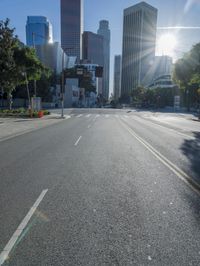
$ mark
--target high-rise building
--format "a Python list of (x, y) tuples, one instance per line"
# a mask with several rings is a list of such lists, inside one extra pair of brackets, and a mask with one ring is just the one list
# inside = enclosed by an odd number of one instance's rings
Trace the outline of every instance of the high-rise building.
[(67, 55), (71, 56), (75, 56), (77, 57), (77, 61), (78, 63), (81, 58), (82, 60), (82, 44), (83, 22), (83, 0), (61, 0), (61, 46)]
[(83, 60), (87, 60), (92, 64), (96, 64), (100, 66), (103, 66), (103, 42), (104, 40), (102, 36), (98, 34), (87, 31), (86, 30), (83, 34)]
[(26, 32), (26, 42), (28, 46), (43, 45), (50, 43), (54, 42), (53, 41), (52, 25), (51, 24), (47, 18), (43, 16), (29, 16), (27, 17)]
[(121, 55), (116, 55), (114, 59), (114, 81), (113, 85), (114, 99), (117, 100), (118, 100), (121, 95)]
[(172, 57), (165, 55), (161, 56), (155, 56), (154, 63), (152, 67), (153, 75), (153, 79), (160, 77), (158, 76), (167, 75), (172, 75), (173, 67), (173, 61)]
[(67, 67), (67, 63), (69, 58), (66, 55), (63, 51), (59, 43), (57, 42), (53, 42), (55, 43), (44, 44), (46, 45), (36, 45), (36, 53), (38, 57), (45, 66), (51, 69), (54, 73), (59, 74), (61, 73), (63, 67), (63, 63), (64, 63), (64, 67)]
[(109, 89), (110, 65), (110, 37), (109, 22), (106, 20), (101, 20), (99, 26), (99, 28), (97, 32), (99, 35), (103, 36), (104, 39), (103, 44), (103, 58), (104, 62), (103, 67), (103, 96), (107, 101), (109, 97)]
[(130, 95), (131, 91), (138, 86), (143, 86), (147, 85), (152, 78), (151, 75), (151, 67), (154, 61), (155, 54), (156, 38), (157, 16), (157, 9), (148, 4), (144, 2), (142, 2), (124, 10), (123, 33), (122, 65), (122, 72), (121, 87), (122, 95)]

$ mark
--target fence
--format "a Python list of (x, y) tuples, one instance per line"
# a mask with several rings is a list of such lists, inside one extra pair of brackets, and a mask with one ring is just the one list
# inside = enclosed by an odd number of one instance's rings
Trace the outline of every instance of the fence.
[[(16, 98), (18, 99), (13, 99), (13, 102), (12, 107), (15, 108), (19, 108), (21, 107), (28, 108), (28, 100), (24, 99), (20, 99)], [(55, 103), (47, 102), (42, 102), (42, 108), (45, 109), (55, 108)], [(3, 99), (0, 99), (0, 108), (7, 109), (9, 105), (7, 100)]]

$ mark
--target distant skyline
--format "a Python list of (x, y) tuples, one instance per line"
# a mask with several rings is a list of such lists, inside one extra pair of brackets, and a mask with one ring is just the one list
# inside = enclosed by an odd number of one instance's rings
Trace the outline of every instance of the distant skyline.
[[(157, 39), (164, 33), (169, 32), (176, 35), (178, 41), (176, 55), (175, 59), (181, 56), (185, 52), (189, 50), (195, 43), (200, 42), (200, 0), (170, 0), (166, 1), (160, 0), (147, 0), (146, 2), (158, 9), (158, 24)], [(122, 53), (122, 40), (123, 18), (123, 11), (124, 9), (140, 2), (141, 1), (127, 0), (84, 0), (84, 30), (91, 31), (96, 33), (99, 25), (99, 21), (103, 19), (109, 20), (111, 35), (111, 84), (110, 88), (112, 91), (113, 77), (114, 55)], [(3, 20), (8, 17), (11, 21), (11, 26), (16, 27), (16, 33), (19, 37), (21, 41), (26, 42), (25, 26), (26, 24), (27, 16), (36, 15), (46, 16), (49, 19), (53, 26), (54, 40), (60, 42), (60, 0), (0, 0), (0, 19)]]

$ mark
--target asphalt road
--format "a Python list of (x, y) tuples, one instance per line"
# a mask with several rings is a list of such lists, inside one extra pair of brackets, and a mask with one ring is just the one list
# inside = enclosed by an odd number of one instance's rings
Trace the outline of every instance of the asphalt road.
[(177, 118), (177, 123), (172, 124), (164, 122), (164, 118), (154, 119), (153, 115), (144, 113), (125, 110), (94, 109), (90, 110), (81, 109), (66, 111), (72, 117), (60, 123), (0, 142), (1, 159), (0, 164), (0, 265), (24, 266), (73, 265), (200, 265), (200, 193), (198, 187), (200, 183), (200, 124), (194, 121)]

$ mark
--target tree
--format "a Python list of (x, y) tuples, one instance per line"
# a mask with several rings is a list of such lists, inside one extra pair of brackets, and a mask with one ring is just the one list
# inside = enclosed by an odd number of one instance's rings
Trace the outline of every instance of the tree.
[(188, 109), (189, 111), (190, 107), (190, 100), (192, 104), (197, 104), (198, 100), (198, 95), (197, 91), (199, 87), (200, 83), (200, 43), (197, 43), (197, 44), (193, 46), (191, 50), (182, 57), (184, 58), (179, 59), (175, 64), (173, 76), (174, 79), (179, 85), (182, 90), (184, 97), (184, 99), (185, 105), (187, 101)]
[(87, 69), (87, 68), (81, 65), (73, 68), (67, 69), (65, 69), (65, 78), (78, 78), (79, 80), (79, 86), (80, 88), (84, 88), (86, 92), (96, 92), (96, 88), (93, 83), (91, 74)]
[(50, 74), (50, 70), (45, 67), (39, 60), (36, 55), (34, 49), (27, 47), (20, 46), (20, 42), (17, 37), (18, 36), (14, 36), (14, 29), (9, 29), (9, 21), (8, 19), (4, 22), (0, 20), (0, 86), (7, 95), (9, 102), (9, 106), (11, 110), (12, 104), (12, 93), (15, 88), (20, 85), (26, 84), (28, 89), (28, 82), (32, 80), (38, 80), (41, 78), (42, 74), (48, 77)]
[(13, 56), (14, 54), (14, 50), (18, 45), (18, 41), (17, 36), (14, 36), (14, 28), (9, 28), (9, 19), (6, 19), (6, 21), (0, 21), (0, 88), (6, 93), (9, 100), (10, 106), (11, 108), (12, 100), (12, 92), (14, 89), (16, 85), (15, 74), (16, 67), (16, 63)]
[[(21, 85), (26, 84), (28, 90), (29, 90), (28, 84), (29, 82), (34, 80), (38, 80), (38, 94), (42, 97), (44, 97), (44, 92), (48, 92), (49, 95), (49, 89), (50, 85), (49, 78), (51, 74), (51, 71), (43, 65), (37, 57), (34, 49), (27, 47), (16, 47), (14, 51), (14, 59), (16, 63), (16, 69), (15, 73), (16, 79), (16, 85)], [(28, 91), (28, 97), (29, 99), (30, 92)], [(41, 86), (45, 86), (42, 89)]]
[(51, 73), (49, 69), (44, 66), (37, 57), (34, 49), (33, 48), (25, 47), (20, 48), (19, 46), (14, 49), (14, 55), (13, 55), (16, 66), (15, 71), (16, 69), (16, 75), (17, 85), (23, 84), (24, 82), (24, 72), (26, 72), (27, 78), (28, 81), (35, 80), (39, 80), (43, 74), (44, 75), (48, 77), (49, 77)]
[(134, 103), (135, 102), (137, 106), (139, 104), (140, 105), (144, 102), (145, 96), (145, 88), (141, 86), (136, 87), (138, 88), (133, 89), (131, 95)]

